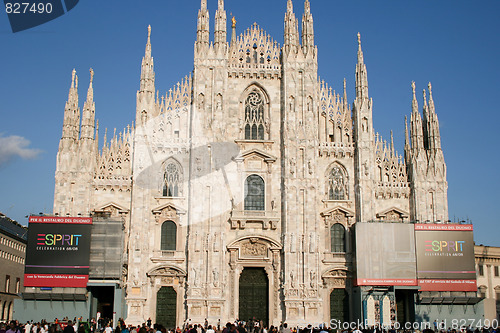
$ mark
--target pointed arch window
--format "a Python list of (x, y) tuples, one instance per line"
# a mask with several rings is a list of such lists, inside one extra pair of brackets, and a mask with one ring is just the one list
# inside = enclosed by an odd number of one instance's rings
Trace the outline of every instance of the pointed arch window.
[(176, 238), (177, 228), (176, 224), (172, 221), (166, 221), (162, 224), (161, 229), (161, 250), (164, 251), (175, 251), (176, 249)]
[(256, 175), (251, 175), (246, 178), (245, 184), (245, 188), (244, 209), (247, 210), (261, 211), (265, 210), (265, 185), (264, 181), (260, 176)]
[(264, 102), (262, 94), (258, 90), (254, 89), (249, 94), (245, 101), (245, 139), (250, 140), (264, 140), (264, 127), (265, 123), (264, 116)]
[(335, 165), (332, 169), (329, 175), (328, 180), (328, 196), (329, 200), (347, 200), (348, 196), (348, 187), (347, 176), (344, 170), (339, 166)]
[(165, 197), (179, 197), (179, 189), (181, 184), (182, 178), (181, 166), (177, 163), (172, 161), (167, 163), (165, 169), (164, 173), (163, 182), (162, 195)]
[(330, 229), (331, 247), (331, 252), (336, 253), (342, 252), (346, 252), (345, 235), (345, 229), (343, 225), (339, 223), (337, 223), (332, 225)]

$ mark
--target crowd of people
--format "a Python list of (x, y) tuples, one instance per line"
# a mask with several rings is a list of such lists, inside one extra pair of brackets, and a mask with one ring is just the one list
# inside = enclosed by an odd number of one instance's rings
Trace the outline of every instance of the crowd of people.
[(13, 320), (8, 323), (0, 323), (0, 333), (497, 333), (497, 328), (468, 328), (460, 330), (452, 329), (426, 329), (422, 331), (416, 330), (403, 330), (399, 329), (374, 327), (366, 328), (358, 327), (340, 330), (328, 328), (326, 325), (317, 327), (310, 325), (303, 327), (289, 327), (286, 322), (278, 327), (272, 325), (269, 327), (261, 320), (251, 319), (247, 321), (236, 320), (234, 323), (229, 322), (221, 327), (220, 321), (215, 325), (210, 325), (207, 320), (202, 324), (191, 323), (191, 320), (186, 321), (182, 327), (170, 328), (165, 327), (160, 324), (153, 324), (151, 318), (140, 326), (126, 325), (123, 319), (119, 319), (114, 328), (112, 320), (101, 318), (97, 320), (93, 319), (88, 322), (82, 321), (82, 318), (74, 318), (72, 321), (67, 318), (60, 320), (56, 319), (52, 322), (48, 323), (45, 319), (40, 322), (29, 322), (22, 324), (17, 321)]

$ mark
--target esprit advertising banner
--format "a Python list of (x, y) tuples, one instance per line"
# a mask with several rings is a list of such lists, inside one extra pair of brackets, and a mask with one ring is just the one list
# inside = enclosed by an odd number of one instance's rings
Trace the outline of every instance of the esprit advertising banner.
[(72, 217), (45, 217), (31, 216), (29, 220), (28, 239), (24, 280), (24, 286), (29, 287), (86, 287), (89, 271), (90, 238), (91, 232), (92, 218)]
[(415, 232), (417, 259), (417, 276), (419, 285), (423, 291), (477, 291), (474, 253), (473, 230), (473, 225), (447, 224), (415, 224)]
[(414, 230), (412, 224), (398, 223), (372, 222), (368, 223), (359, 222), (355, 224), (356, 248), (356, 262), (357, 274), (355, 284), (360, 285), (385, 286), (389, 285), (398, 286), (417, 286)]

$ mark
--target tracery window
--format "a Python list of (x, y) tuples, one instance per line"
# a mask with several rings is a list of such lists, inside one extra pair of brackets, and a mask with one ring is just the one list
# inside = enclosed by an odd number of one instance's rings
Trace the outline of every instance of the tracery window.
[(176, 224), (172, 221), (166, 221), (162, 224), (161, 229), (161, 250), (164, 251), (175, 251), (176, 249), (176, 238), (177, 228)]
[(245, 104), (245, 139), (250, 140), (264, 140), (264, 103), (262, 95), (256, 90), (252, 90), (246, 99)]
[(260, 176), (256, 175), (251, 175), (247, 177), (245, 183), (245, 187), (244, 210), (254, 210), (261, 211), (265, 210), (265, 185), (264, 181)]
[(348, 184), (346, 175), (340, 166), (336, 165), (332, 169), (329, 175), (328, 182), (328, 196), (329, 200), (346, 200), (348, 195)]
[(343, 225), (339, 223), (337, 223), (332, 225), (330, 229), (331, 247), (331, 252), (337, 253), (342, 252), (346, 252), (345, 235), (345, 229)]
[(163, 183), (163, 188), (162, 192), (164, 197), (175, 197), (179, 196), (179, 189), (181, 182), (181, 172), (180, 167), (177, 163), (171, 162), (167, 164), (165, 169)]

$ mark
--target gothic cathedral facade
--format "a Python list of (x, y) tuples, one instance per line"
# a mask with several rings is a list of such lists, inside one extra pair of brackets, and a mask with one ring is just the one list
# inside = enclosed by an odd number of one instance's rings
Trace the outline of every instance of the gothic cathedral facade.
[(448, 221), (446, 167), (440, 142), (439, 126), (430, 85), (424, 91), (422, 116), (419, 110), (414, 83), (411, 116), (406, 126), (404, 156), (396, 153), (392, 137), (389, 144), (374, 132), (366, 68), (359, 33), (358, 43), (354, 101), (349, 104), (344, 80), (344, 94), (336, 94), (318, 75), (317, 49), (309, 0), (305, 0), (301, 31), (290, 0), (286, 8), (283, 45), (279, 44), (256, 24), (237, 36), (234, 19), (229, 37), (223, 0), (218, 0), (213, 38), (211, 42), (206, 0), (202, 0), (198, 15), (193, 72), (162, 96), (156, 86), (149, 26), (137, 98), (135, 121), (121, 133), (99, 145), (92, 84), (93, 71), (82, 113), (78, 101), (78, 78), (74, 71), (64, 114), (63, 132), (57, 156), (54, 214), (61, 216), (107, 216), (123, 219), (125, 236), (122, 286), (126, 291), (127, 323), (143, 323), (147, 318), (177, 326), (187, 321), (216, 323), (257, 317), (271, 325), (328, 322), (333, 316), (352, 321), (352, 279), (354, 274), (352, 226), (358, 221)]

